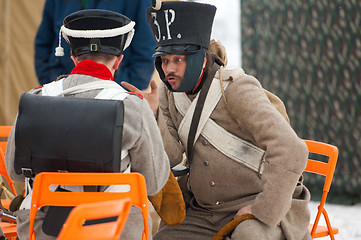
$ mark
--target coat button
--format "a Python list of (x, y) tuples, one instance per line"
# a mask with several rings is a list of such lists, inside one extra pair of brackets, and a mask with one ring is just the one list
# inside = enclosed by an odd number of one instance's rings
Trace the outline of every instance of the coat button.
[(208, 145), (208, 141), (205, 139), (203, 139), (202, 142), (203, 145), (206, 146)]
[(215, 186), (215, 182), (211, 181), (210, 184), (210, 186), (213, 186), (211, 187)]
[(204, 162), (203, 162), (205, 166), (208, 166), (209, 164), (209, 162), (205, 160)]

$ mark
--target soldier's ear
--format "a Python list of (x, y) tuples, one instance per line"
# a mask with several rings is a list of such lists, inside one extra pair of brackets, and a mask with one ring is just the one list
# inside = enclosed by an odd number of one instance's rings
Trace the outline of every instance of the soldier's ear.
[(119, 56), (116, 58), (116, 60), (113, 65), (113, 69), (116, 70), (117, 70), (120, 64), (123, 59), (124, 55), (123, 54)]
[(71, 56), (71, 58), (75, 66), (79, 63), (78, 58), (77, 57)]

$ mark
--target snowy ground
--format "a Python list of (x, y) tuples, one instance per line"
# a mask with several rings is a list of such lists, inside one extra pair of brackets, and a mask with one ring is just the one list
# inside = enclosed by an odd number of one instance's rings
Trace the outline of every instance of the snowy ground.
[[(329, 216), (330, 221), (332, 226), (339, 228), (339, 234), (335, 235), (335, 240), (361, 240), (361, 205), (347, 206), (332, 204), (325, 204), (325, 208)], [(311, 214), (311, 218), (313, 222), (317, 213), (317, 209), (318, 203), (316, 202), (310, 202), (309, 207)], [(321, 215), (320, 225), (326, 225)], [(328, 236), (323, 238), (317, 238), (323, 240), (330, 239)]]

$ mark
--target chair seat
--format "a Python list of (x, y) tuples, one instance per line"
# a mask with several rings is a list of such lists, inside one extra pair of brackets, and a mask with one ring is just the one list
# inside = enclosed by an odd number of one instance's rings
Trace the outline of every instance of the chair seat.
[(4, 208), (9, 209), (10, 204), (12, 200), (10, 199), (1, 199), (1, 203)]
[(5, 236), (5, 237), (9, 238), (16, 237), (17, 235), (16, 228), (16, 224), (4, 222), (1, 222), (0, 225), (1, 229), (3, 232)]
[(6, 222), (0, 222), (0, 225), (1, 229), (15, 226), (17, 224)]
[[(315, 231), (314, 238), (326, 237), (329, 236), (328, 231), (328, 230), (327, 226), (317, 226), (316, 233)], [(338, 228), (334, 227), (332, 227), (332, 231), (331, 231), (333, 235), (335, 235), (339, 233), (339, 232)], [(308, 226), (309, 232), (311, 232), (313, 225), (314, 224), (309, 224), (309, 228)]]

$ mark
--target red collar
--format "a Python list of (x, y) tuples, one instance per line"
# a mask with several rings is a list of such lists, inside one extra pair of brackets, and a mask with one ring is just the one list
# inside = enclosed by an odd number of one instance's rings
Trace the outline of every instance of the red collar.
[(89, 75), (100, 79), (107, 80), (112, 80), (113, 82), (113, 77), (109, 69), (104, 65), (96, 62), (92, 60), (83, 60), (78, 63), (72, 71), (71, 74), (78, 74)]

